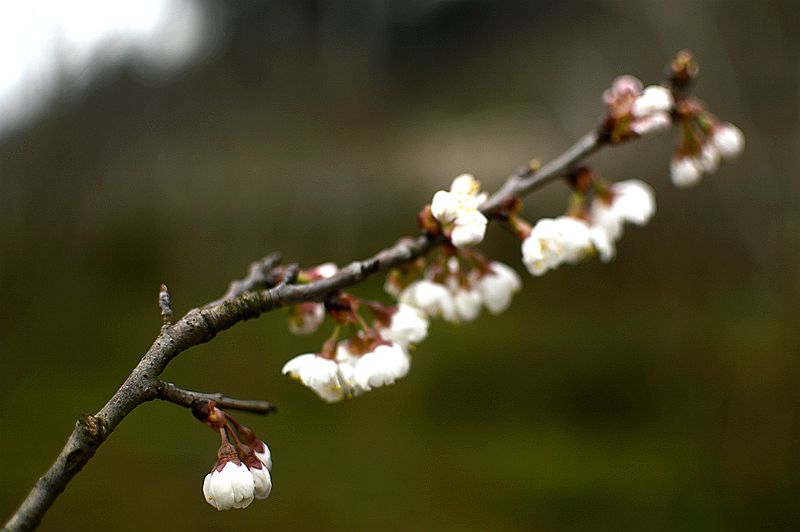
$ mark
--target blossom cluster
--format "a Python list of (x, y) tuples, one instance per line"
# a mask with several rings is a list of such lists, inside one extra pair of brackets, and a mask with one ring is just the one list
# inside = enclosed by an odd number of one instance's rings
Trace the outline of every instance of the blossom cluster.
[(671, 164), (671, 178), (674, 185), (681, 187), (693, 186), (698, 183), (704, 174), (717, 172), (721, 159), (728, 160), (738, 157), (744, 149), (745, 141), (742, 131), (733, 124), (719, 121), (704, 109), (703, 104), (695, 99), (689, 99), (679, 104), (680, 128), (680, 140)]
[(272, 467), (271, 451), (264, 441), (258, 438), (252, 430), (239, 423), (229, 415), (221, 410), (211, 401), (193, 405), (194, 414), (212, 428), (219, 431), (222, 441), (217, 453), (217, 460), (210, 473), (205, 476), (203, 484), (203, 492), (206, 502), (218, 510), (239, 509), (246, 508), (256, 499), (266, 499), (270, 494), (272, 487), (271, 471)]
[(582, 215), (570, 216), (561, 216), (554, 219), (545, 218), (538, 221), (525, 237), (522, 244), (523, 262), (532, 275), (539, 276), (565, 263), (574, 264), (596, 252), (605, 263), (611, 260), (616, 256), (616, 243), (622, 236), (625, 222), (640, 225), (646, 224), (655, 212), (654, 194), (650, 186), (640, 180), (630, 180), (616, 183), (604, 188), (601, 194), (596, 194), (589, 201), (590, 207), (583, 210)]
[[(480, 210), (488, 198), (472, 174), (457, 175), (447, 190), (438, 190), (418, 217), (422, 230), (432, 238), (445, 237), (445, 246), (389, 272), (385, 288), (398, 301), (391, 307), (340, 294), (323, 303), (303, 303), (290, 310), (290, 329), (300, 333), (314, 332), (328, 314), (338, 322), (333, 335), (318, 352), (305, 353), (286, 362), (282, 372), (298, 380), (327, 402), (336, 402), (394, 382), (409, 373), (412, 348), (425, 339), (432, 318), (459, 324), (475, 320), (484, 308), (494, 315), (505, 311), (522, 283), (513, 268), (488, 258), (472, 248), (484, 239), (489, 215), (506, 222), (521, 240), (522, 263), (533, 276), (540, 276), (565, 264), (574, 264), (596, 255), (603, 263), (613, 260), (626, 225), (646, 225), (655, 213), (654, 189), (640, 179), (607, 183), (586, 167), (569, 170), (567, 180), (573, 194), (566, 214), (529, 223), (521, 217), (521, 198), (515, 197), (489, 211)], [(736, 157), (744, 146), (743, 134), (733, 125), (717, 121), (698, 100), (687, 96), (685, 89), (695, 72), (685, 58), (674, 64), (669, 86), (655, 85), (645, 86), (635, 76), (619, 76), (602, 95), (607, 110), (599, 129), (599, 142), (617, 144), (678, 124), (682, 135), (672, 167), (672, 179), (679, 187), (696, 182), (703, 173), (715, 170), (720, 158)], [(305, 273), (306, 282), (325, 278), (337, 272), (335, 265), (325, 264)], [(366, 308), (373, 314), (367, 321), (360, 311)]]
[(439, 222), (455, 247), (459, 248), (476, 245), (483, 240), (488, 221), (484, 214), (477, 209), (487, 198), (486, 194), (480, 192), (480, 183), (470, 174), (462, 174), (455, 178), (452, 183), (449, 191), (439, 190), (433, 197), (431, 205), (431, 212), (434, 218)]
[(348, 397), (356, 396), (373, 389), (393, 383), (407, 374), (410, 366), (409, 348), (426, 338), (428, 330), (428, 319), (423, 313), (412, 307), (401, 304), (392, 308), (376, 310), (376, 324), (369, 328), (364, 321), (364, 329), (357, 331), (351, 339), (341, 341), (329, 340), (319, 353), (307, 353), (294, 357), (284, 365), (282, 372), (298, 380), (313, 391), (326, 402), (336, 402)]
[(674, 99), (669, 89), (660, 85), (652, 85), (645, 88), (640, 80), (630, 75), (617, 77), (612, 83), (612, 87), (603, 93), (603, 100), (607, 108), (607, 120), (605, 126), (610, 142), (615, 143), (623, 142), (649, 133), (662, 131), (670, 127), (672, 122), (670, 114), (674, 106)]
[[(376, 302), (361, 300), (349, 295), (342, 295), (327, 302), (328, 312), (339, 323), (332, 338), (327, 341), (319, 352), (302, 354), (290, 359), (281, 371), (299, 381), (327, 402), (337, 402), (392, 383), (408, 374), (411, 362), (410, 351), (427, 337), (431, 318), (439, 318), (456, 323), (471, 321), (477, 318), (483, 306), (495, 315), (502, 312), (510, 305), (513, 294), (521, 288), (520, 279), (514, 270), (496, 261), (489, 261), (476, 251), (452, 247), (414, 273), (403, 277), (400, 286), (387, 285), (391, 294), (397, 297), (399, 303), (388, 307)], [(361, 314), (362, 307), (368, 309), (372, 315), (371, 324)], [(339, 339), (342, 326), (349, 330), (345, 339)]]

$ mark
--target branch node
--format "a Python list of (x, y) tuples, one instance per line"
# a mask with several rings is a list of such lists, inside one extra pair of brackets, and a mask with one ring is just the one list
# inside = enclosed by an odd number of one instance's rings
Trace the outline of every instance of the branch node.
[(166, 284), (161, 283), (158, 299), (161, 314), (163, 325), (167, 326), (172, 325), (174, 317), (172, 307), (171, 295)]

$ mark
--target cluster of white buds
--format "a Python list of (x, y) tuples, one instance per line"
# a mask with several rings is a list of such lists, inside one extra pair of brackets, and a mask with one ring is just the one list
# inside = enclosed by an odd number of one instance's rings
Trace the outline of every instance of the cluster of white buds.
[(733, 124), (719, 121), (709, 114), (701, 110), (702, 105), (696, 100), (683, 102), (681, 116), (681, 135), (679, 144), (671, 163), (671, 177), (673, 184), (679, 187), (687, 187), (695, 185), (700, 181), (703, 175), (716, 172), (722, 159), (729, 160), (738, 157), (744, 149), (745, 141), (742, 131)]
[[(289, 308), (287, 320), (289, 329), (293, 334), (304, 335), (308, 335), (314, 333), (319, 327), (323, 321), (325, 316), (325, 309), (323, 303), (308, 302), (304, 302)], [(302, 282), (310, 282), (331, 277), (338, 272), (338, 267), (333, 262), (327, 262), (310, 269), (302, 271), (298, 276), (298, 280)]]
[[(326, 300), (327, 311), (338, 323), (333, 335), (317, 353), (307, 353), (294, 357), (284, 365), (282, 372), (298, 380), (326, 402), (337, 402), (395, 382), (406, 375), (410, 368), (410, 351), (427, 337), (430, 318), (441, 318), (453, 322), (464, 322), (476, 319), (484, 306), (494, 315), (503, 311), (510, 305), (514, 293), (520, 289), (521, 281), (514, 270), (499, 262), (489, 261), (476, 251), (449, 247), (429, 263), (423, 263), (421, 271), (396, 275), (398, 284), (386, 283), (399, 300), (397, 305), (388, 307), (376, 302), (358, 299), (348, 294), (340, 294)], [(374, 320), (369, 325), (359, 312), (359, 308), (368, 308)], [(339, 338), (343, 326), (350, 328), (346, 339)]]
[[(393, 383), (407, 374), (410, 367), (409, 351), (427, 337), (429, 324), (428, 317), (418, 309), (402, 303), (393, 307), (387, 307), (376, 302), (362, 301), (347, 295), (341, 295), (329, 301), (331, 315), (339, 322), (333, 337), (326, 342), (319, 353), (306, 353), (293, 358), (284, 365), (282, 372), (298, 380), (313, 391), (326, 402), (338, 402), (345, 398), (357, 396), (372, 389)], [(372, 326), (368, 324), (359, 313), (359, 306), (365, 306), (371, 311), (374, 318)], [(350, 327), (350, 336), (344, 340), (338, 340), (342, 324)]]
[(271, 469), (272, 465), (271, 452), (265, 443), (257, 437), (252, 430), (239, 423), (229, 415), (218, 408), (213, 401), (201, 401), (192, 405), (194, 414), (213, 429), (219, 431), (222, 441), (217, 453), (217, 460), (211, 472), (206, 475), (203, 484), (203, 492), (206, 502), (218, 510), (239, 509), (248, 507), (254, 499), (267, 499), (272, 489)]
[(676, 150), (671, 163), (671, 177), (673, 184), (682, 188), (698, 184), (703, 175), (716, 172), (721, 160), (729, 160), (738, 157), (745, 148), (745, 140), (742, 131), (732, 124), (719, 120), (709, 112), (705, 103), (689, 94), (689, 88), (699, 72), (699, 67), (690, 51), (684, 50), (679, 52), (669, 66), (669, 80), (674, 90), (676, 102), (674, 117), (679, 126), (679, 138)]
[(565, 263), (574, 264), (594, 253), (598, 254), (603, 262), (611, 261), (616, 255), (616, 243), (622, 236), (625, 223), (645, 225), (655, 213), (655, 200), (652, 188), (640, 180), (629, 180), (608, 185), (587, 168), (578, 168), (570, 178), (575, 189), (570, 214), (552, 219), (540, 219), (532, 228), (515, 213), (510, 215), (510, 221), (522, 240), (522, 261), (532, 275), (539, 276)]
[(446, 259), (444, 267), (434, 262), (426, 271), (427, 276), (411, 283), (399, 295), (399, 301), (417, 308), (431, 317), (457, 323), (473, 321), (480, 315), (481, 308), (485, 306), (492, 314), (498, 314), (507, 309), (510, 304), (514, 293), (521, 288), (521, 282), (515, 271), (506, 265), (495, 261), (488, 261), (479, 253), (462, 251)]
[(450, 239), (453, 245), (458, 248), (473, 246), (481, 242), (484, 236), (488, 219), (477, 209), (487, 198), (486, 193), (480, 193), (480, 183), (470, 174), (462, 174), (455, 178), (452, 183), (449, 191), (439, 190), (433, 197), (431, 205), (431, 214), (442, 226), (445, 233)]
[(652, 85), (645, 88), (639, 79), (629, 75), (617, 77), (612, 83), (612, 87), (603, 93), (603, 100), (607, 107), (607, 114), (603, 127), (611, 143), (620, 143), (650, 133), (664, 130), (670, 127), (672, 121), (670, 116), (674, 106), (673, 96), (670, 90), (660, 85)]

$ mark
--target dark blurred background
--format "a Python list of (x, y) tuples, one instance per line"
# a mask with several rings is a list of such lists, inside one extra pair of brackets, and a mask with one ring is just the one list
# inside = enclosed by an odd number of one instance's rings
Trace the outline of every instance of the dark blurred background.
[[(174, 360), (164, 377), (185, 387), (273, 401), (280, 409), (276, 417), (239, 416), (268, 441), (274, 453), (274, 494), (244, 511), (216, 512), (202, 500), (201, 481), (214, 462), (218, 438), (183, 409), (160, 402), (144, 405), (127, 418), (46, 515), (42, 530), (716, 530), (800, 530), (800, 423), (798, 299), (800, 288), (799, 155), (800, 3), (788, 1), (585, 1), (563, 2), (395, 1), (187, 2), (179, 9), (194, 9), (196, 27), (185, 59), (153, 69), (134, 53), (96, 54), (78, 74), (63, 67), (39, 112), (6, 127), (0, 138), (0, 446), (3, 458), (0, 512), (5, 519), (55, 457), (79, 413), (99, 410), (148, 347), (161, 325), (155, 300), (160, 282), (168, 282), (178, 314), (218, 296), (249, 262), (275, 249), (306, 266), (332, 259), (342, 265), (416, 231), (414, 212), (459, 172), (473, 172), (490, 190), (530, 157), (552, 158), (595, 124), (602, 112), (600, 95), (617, 74), (630, 73), (654, 83), (675, 51), (690, 47), (702, 65), (697, 91), (717, 115), (742, 127), (748, 139), (745, 154), (689, 191), (669, 184), (671, 133), (606, 151), (590, 162), (608, 180), (643, 178), (657, 189), (658, 214), (647, 228), (629, 228), (613, 264), (585, 263), (527, 281), (508, 313), (459, 327), (438, 323), (416, 353), (408, 378), (353, 401), (328, 406), (279, 373), (284, 361), (317, 348), (330, 329), (309, 338), (289, 336), (281, 311), (244, 323)], [(526, 201), (529, 218), (558, 215), (566, 205), (566, 187), (556, 183)], [(482, 249), (522, 271), (518, 242), (494, 226)], [(355, 289), (359, 295), (380, 296), (381, 279)]]

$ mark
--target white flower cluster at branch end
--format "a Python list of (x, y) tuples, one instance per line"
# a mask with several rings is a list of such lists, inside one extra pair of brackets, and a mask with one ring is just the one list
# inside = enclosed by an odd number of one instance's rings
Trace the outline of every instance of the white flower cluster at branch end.
[(235, 448), (229, 442), (223, 443), (218, 454), (218, 460), (211, 472), (206, 475), (203, 484), (203, 491), (206, 502), (218, 510), (240, 509), (248, 507), (254, 499), (265, 499), (269, 496), (272, 486), (270, 471), (272, 462), (269, 449), (263, 441), (258, 440), (256, 447), (260, 452), (239, 443), (246, 453), (246, 463), (241, 460)]
[(481, 242), (485, 234), (487, 219), (478, 209), (480, 205), (488, 196), (480, 192), (480, 184), (471, 174), (462, 174), (454, 179), (449, 191), (439, 190), (433, 197), (431, 205), (431, 212), (435, 219), (442, 224), (453, 245), (458, 248), (472, 246)]
[[(731, 123), (717, 123), (712, 126), (710, 135), (704, 138), (699, 134), (693, 134), (692, 144), (698, 147), (693, 151), (686, 149), (680, 149), (678, 154), (673, 159), (671, 165), (671, 178), (674, 185), (680, 187), (690, 187), (699, 183), (703, 175), (717, 172), (721, 159), (730, 160), (736, 158), (743, 152), (745, 145), (744, 135), (740, 129)], [(692, 135), (691, 132), (684, 135)]]

